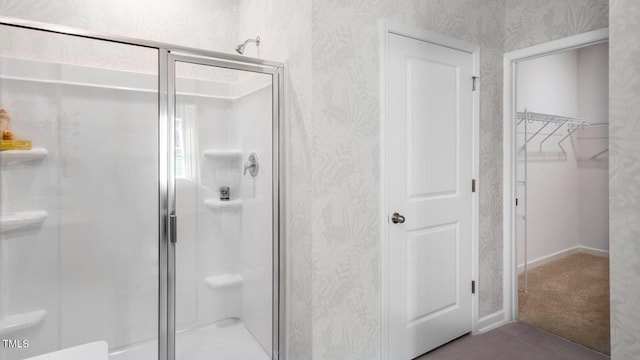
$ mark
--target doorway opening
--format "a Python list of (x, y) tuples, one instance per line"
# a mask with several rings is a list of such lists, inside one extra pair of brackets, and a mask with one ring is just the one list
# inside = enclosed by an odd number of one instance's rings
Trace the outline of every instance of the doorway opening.
[(505, 173), (510, 168), (504, 184), (511, 189), (505, 197), (505, 232), (510, 247), (512, 319), (524, 322), (605, 354), (610, 353), (609, 317), (608, 206), (608, 44), (605, 29), (556, 42), (505, 55), (505, 76), (508, 70), (511, 78), (509, 93), (505, 90), (505, 161), (508, 153), (511, 158), (505, 162)]

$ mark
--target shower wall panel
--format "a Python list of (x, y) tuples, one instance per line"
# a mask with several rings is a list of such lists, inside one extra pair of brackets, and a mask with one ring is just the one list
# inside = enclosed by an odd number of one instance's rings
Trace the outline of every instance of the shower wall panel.
[(271, 86), (267, 86), (254, 93), (248, 95), (237, 102), (237, 122), (242, 125), (243, 137), (243, 154), (247, 155), (254, 152), (260, 156), (260, 173), (255, 177), (247, 175), (242, 177), (241, 186), (244, 202), (242, 217), (240, 272), (244, 280), (243, 285), (242, 312), (245, 325), (267, 352), (271, 353), (272, 329), (272, 278), (273, 260), (271, 235), (273, 231), (272, 190), (273, 186), (272, 177), (272, 143), (270, 135), (272, 131), (271, 113), (263, 110), (271, 108)]
[[(177, 281), (177, 318), (178, 330), (186, 330), (184, 334), (197, 329), (223, 328), (236, 324), (245, 329), (260, 352), (271, 353), (273, 343), (273, 223), (274, 219), (273, 206), (273, 104), (271, 75), (228, 70), (177, 61), (176, 66), (176, 165), (178, 234), (176, 271)], [(259, 170), (255, 177), (243, 167), (252, 153), (257, 154)], [(186, 341), (177, 337), (177, 354), (185, 354), (189, 351)], [(227, 189), (226, 200), (223, 188)]]
[[(208, 201), (220, 201), (220, 187), (229, 187), (230, 202), (239, 199), (238, 185), (240, 177), (240, 157), (203, 157), (204, 152), (225, 150), (230, 151), (238, 149), (240, 138), (239, 127), (235, 121), (233, 105), (231, 101), (213, 98), (199, 100), (197, 108), (198, 128), (198, 158), (201, 163), (201, 170), (197, 195), (197, 219), (198, 223), (197, 234), (198, 253), (196, 254), (197, 274), (199, 280), (226, 274), (236, 274), (240, 248), (239, 235), (241, 224), (239, 209), (229, 208), (211, 208), (204, 205)], [(198, 289), (198, 298), (200, 305), (198, 309), (199, 322), (203, 323), (217, 321), (230, 318), (241, 318), (241, 287), (235, 286), (213, 288), (201, 280)], [(226, 95), (231, 95), (227, 89)]]
[(157, 243), (157, 165), (157, 125), (156, 114), (157, 94), (141, 93), (124, 94), (118, 91), (106, 90), (89, 91), (77, 89), (66, 96), (60, 103), (62, 111), (70, 115), (59, 134), (60, 169), (62, 173), (60, 187), (60, 275), (61, 347), (67, 347), (104, 338), (113, 349), (155, 337), (157, 329), (157, 272), (158, 266)]
[[(0, 223), (0, 325), (16, 318), (22, 329), (17, 331), (1, 327), (2, 339), (28, 340), (30, 346), (21, 348), (0, 347), (0, 360), (20, 359), (94, 341), (106, 341), (111, 351), (139, 342), (156, 338), (158, 331), (158, 139), (157, 50), (105, 43), (105, 47), (114, 51), (106, 54), (98, 61), (84, 61), (91, 57), (73, 55), (88, 47), (99, 47), (103, 42), (1, 27), (2, 33), (16, 35), (10, 39), (30, 39), (39, 46), (19, 46), (11, 41), (2, 44), (0, 63), (0, 105), (11, 116), (10, 125), (15, 138), (32, 141), (32, 149), (0, 152), (1, 177)], [(117, 56), (126, 53), (138, 64), (146, 63), (144, 70)]]
[(232, 184), (239, 181), (239, 158), (230, 162), (220, 158), (205, 156), (205, 152), (220, 149), (236, 149), (237, 136), (230, 102), (219, 98), (226, 92), (218, 92), (217, 97), (193, 96), (181, 91), (179, 80), (178, 85), (179, 93), (177, 97), (178, 109), (177, 117), (181, 119), (186, 147), (185, 160), (185, 170), (183, 174), (177, 174), (177, 212), (179, 217), (177, 255), (177, 323), (179, 330), (203, 325), (231, 317), (240, 317), (240, 289), (234, 288), (214, 290), (207, 284), (206, 279), (214, 275), (235, 272), (239, 248), (238, 242), (239, 220), (235, 213), (209, 208), (206, 204), (208, 200), (219, 199), (219, 186), (231, 186), (232, 198), (237, 196), (236, 187)]

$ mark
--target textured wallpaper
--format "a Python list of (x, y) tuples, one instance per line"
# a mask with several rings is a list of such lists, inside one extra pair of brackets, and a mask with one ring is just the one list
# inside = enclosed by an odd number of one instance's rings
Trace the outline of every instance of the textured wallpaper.
[[(609, 13), (606, 0), (323, 0), (184, 0), (97, 1), (75, 0), (0, 0), (0, 14), (202, 48), (229, 52), (240, 41), (259, 34), (262, 39), (260, 57), (287, 62), (286, 81), (286, 131), (287, 277), (287, 340), (290, 359), (374, 359), (380, 357), (380, 250), (379, 205), (379, 19), (386, 18), (481, 45), (480, 92), (480, 274), (479, 283), (480, 317), (502, 310), (502, 53), (607, 26)], [(639, 83), (624, 80), (639, 79), (637, 42), (639, 7), (637, 0), (613, 0), (612, 19), (619, 20), (613, 34), (612, 81), (611, 117), (612, 279), (614, 318), (614, 359), (638, 358), (639, 327), (637, 279), (640, 275), (638, 235), (638, 156), (639, 120)], [(255, 56), (254, 49), (249, 48), (247, 55)]]
[(480, 162), (480, 263), (479, 294), (480, 318), (502, 310), (502, 129), (502, 57), (504, 52), (604, 27), (608, 24), (608, 5), (606, 0), (527, 0), (475, 1), (471, 0), (394, 2), (384, 1), (334, 1), (313, 2), (313, 71), (313, 129), (312, 249), (313, 253), (313, 357), (319, 359), (346, 358), (375, 358), (379, 356), (380, 314), (379, 242), (378, 207), (379, 166), (378, 159), (379, 114), (378, 95), (378, 36), (377, 21), (381, 18), (391, 19), (481, 45)]
[(616, 360), (639, 359), (640, 355), (640, 59), (640, 3), (636, 0), (612, 0), (610, 12), (610, 187), (610, 258), (611, 293), (612, 359)]
[(134, 1), (122, 0), (99, 1), (95, 0), (0, 0), (0, 15), (69, 26), (96, 31), (205, 49), (231, 52), (237, 37), (237, 0), (183, 0), (179, 1), (161, 0), (138, 0)]
[(505, 0), (505, 51), (507, 52), (565, 37), (607, 27), (608, 23), (609, 1), (605, 0)]
[(481, 273), (480, 283), (481, 317), (502, 308), (501, 154), (502, 118), (501, 114), (503, 34), (503, 1), (454, 0), (424, 1), (359, 0), (347, 1), (330, 0), (313, 2), (313, 41), (313, 144), (312, 162), (313, 182), (312, 196), (313, 282), (313, 359), (368, 359), (380, 357), (380, 250), (379, 205), (379, 61), (379, 19), (387, 18), (481, 45), (480, 161)]
[[(95, 0), (88, 1), (66, 0), (51, 1), (33, 0), (0, 0), (0, 15), (5, 16), (26, 19), (34, 21), (62, 25), (104, 33), (222, 52), (233, 52), (238, 36), (238, 3), (233, 0), (187, 0), (179, 4), (175, 2), (142, 0), (133, 2), (124, 0), (115, 0), (107, 2)], [(140, 57), (137, 52), (119, 44), (54, 35), (22, 30), (17, 31), (5, 28), (0, 40), (1, 45), (10, 52), (9, 56), (56, 62), (147, 73), (157, 73), (157, 60), (149, 61), (149, 57)], [(215, 80), (232, 81), (237, 79), (237, 73), (228, 71), (207, 71), (204, 67), (194, 68), (182, 75), (188, 77)], [(56, 41), (44, 42), (40, 39), (46, 37), (59, 37)]]

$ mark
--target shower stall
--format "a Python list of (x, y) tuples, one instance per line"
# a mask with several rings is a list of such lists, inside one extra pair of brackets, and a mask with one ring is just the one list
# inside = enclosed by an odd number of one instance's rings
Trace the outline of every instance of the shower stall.
[(281, 208), (280, 174), (283, 64), (275, 62), (144, 41), (0, 17), (0, 107), (3, 111), (3, 138), (0, 159), (0, 360), (35, 359), (102, 359), (121, 360), (278, 359), (281, 339), (283, 278), (280, 216)]

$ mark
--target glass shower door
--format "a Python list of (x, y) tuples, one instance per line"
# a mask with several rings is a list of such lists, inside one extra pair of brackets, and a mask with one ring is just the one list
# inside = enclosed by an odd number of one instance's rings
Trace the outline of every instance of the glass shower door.
[(0, 102), (3, 138), (0, 158), (0, 360), (17, 360), (58, 352), (75, 353), (78, 358), (96, 358), (109, 355), (111, 359), (157, 360), (159, 251), (158, 190), (158, 50), (150, 48), (0, 24)]
[(174, 310), (174, 321), (175, 339), (169, 339), (169, 349), (175, 340), (175, 360), (225, 359), (256, 360), (277, 358), (278, 307), (278, 235), (277, 146), (278, 102), (277, 69), (171, 55), (170, 59), (169, 108), (173, 125), (173, 162), (171, 166), (174, 194), (170, 210), (177, 218), (176, 241), (169, 252), (170, 263), (173, 268)]

